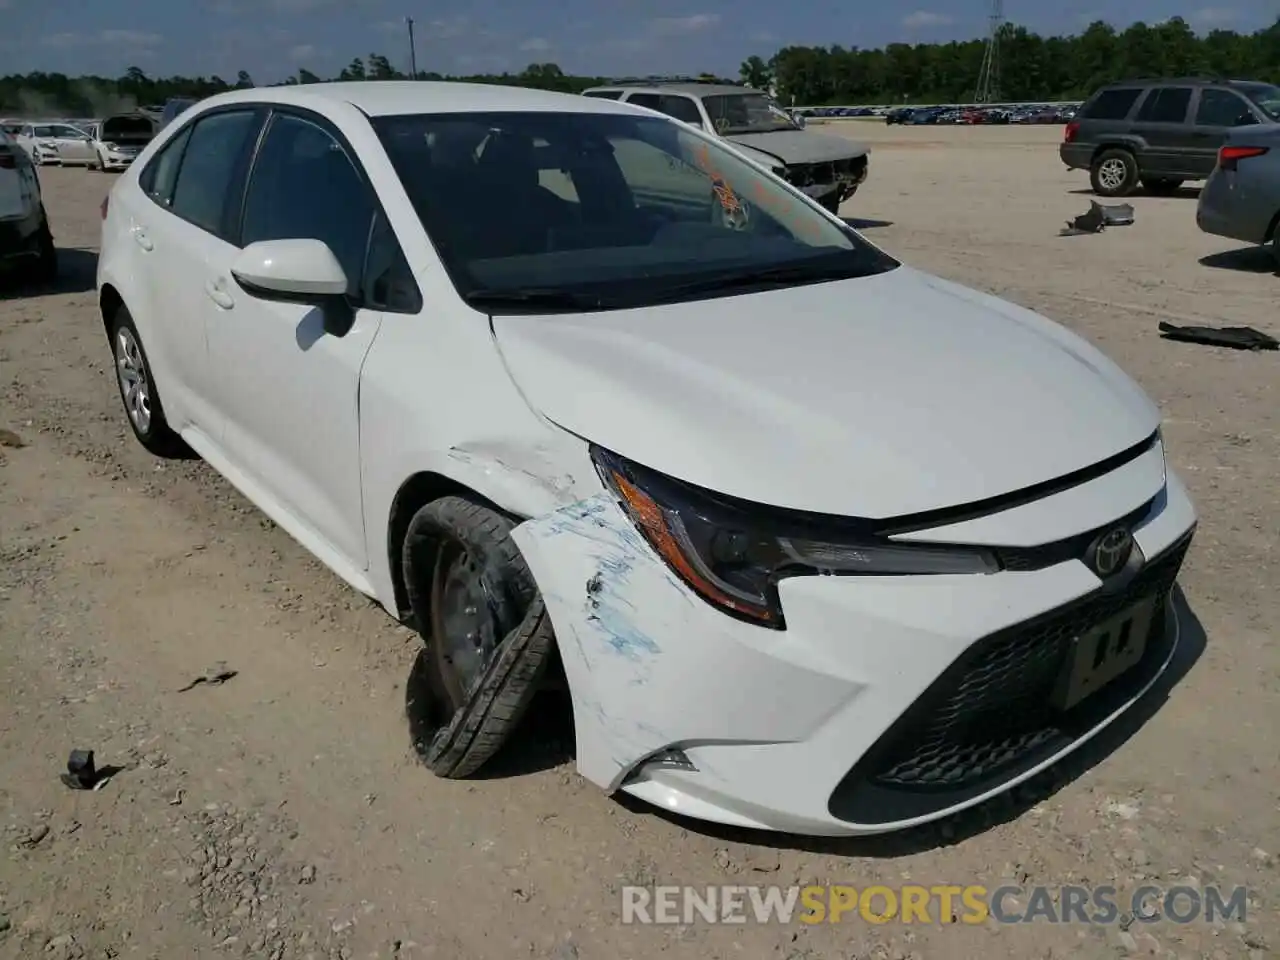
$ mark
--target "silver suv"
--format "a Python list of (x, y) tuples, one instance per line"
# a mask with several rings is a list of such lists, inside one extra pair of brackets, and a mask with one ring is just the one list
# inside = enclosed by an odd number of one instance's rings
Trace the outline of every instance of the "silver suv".
[(618, 100), (655, 110), (726, 139), (835, 214), (846, 199), (851, 198), (868, 174), (869, 147), (843, 137), (807, 131), (802, 120), (790, 113), (765, 92), (735, 85), (682, 80), (676, 81), (644, 80), (622, 82), (584, 90), (584, 96)]

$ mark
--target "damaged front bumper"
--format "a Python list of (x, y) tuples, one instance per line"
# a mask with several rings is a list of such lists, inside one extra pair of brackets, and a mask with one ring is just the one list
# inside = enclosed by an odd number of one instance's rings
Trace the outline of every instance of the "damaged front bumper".
[[(788, 628), (779, 632), (730, 618), (692, 594), (649, 547), (609, 493), (601, 493), (519, 526), (513, 535), (546, 598), (572, 694), (580, 774), (607, 791), (622, 790), (672, 812), (731, 825), (827, 836), (883, 833), (935, 820), (982, 801), (1032, 776), (1085, 742), (1143, 695), (1170, 663), (1179, 633), (1170, 593), (1196, 520), (1182, 484), (1172, 474), (1133, 535), (1148, 563), (1120, 593), (1109, 592), (1080, 560), (1071, 559), (1037, 570), (974, 576), (804, 577), (783, 580), (778, 589)], [(1157, 611), (1142, 661), (1068, 714), (1042, 715), (1045, 659), (1063, 653), (1076, 634), (1150, 596)], [(965, 525), (972, 531), (1009, 529), (1003, 513), (984, 529), (982, 519)], [(1077, 498), (1102, 489), (1088, 484), (1060, 496)], [(958, 741), (938, 725), (964, 728)]]
[(855, 194), (868, 175), (869, 155), (832, 162), (812, 164), (790, 164), (785, 168), (784, 179), (813, 199), (820, 200), (834, 194), (841, 203)]

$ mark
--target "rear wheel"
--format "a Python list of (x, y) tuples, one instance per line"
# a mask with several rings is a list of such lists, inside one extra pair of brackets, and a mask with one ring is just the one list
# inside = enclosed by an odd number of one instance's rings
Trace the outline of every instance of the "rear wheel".
[(1172, 196), (1183, 185), (1184, 181), (1180, 179), (1166, 178), (1142, 178), (1142, 185), (1148, 193), (1158, 196)]
[(121, 306), (113, 318), (111, 338), (119, 393), (135, 437), (149, 452), (166, 457), (177, 456), (184, 452), (184, 445), (181, 439), (168, 425), (148, 360), (136, 328), (127, 309)]
[(1122, 148), (1111, 148), (1103, 151), (1096, 157), (1091, 167), (1091, 184), (1094, 191), (1103, 197), (1121, 197), (1130, 195), (1138, 184), (1139, 172), (1136, 159), (1130, 151)]
[(512, 521), (490, 508), (463, 497), (446, 497), (422, 507), (410, 522), (403, 548), (404, 577), (411, 609), (426, 646), (426, 680), (430, 690), (433, 733), (430, 740), (414, 744), (425, 765), (442, 778), (464, 778), (476, 772), (497, 753), (518, 724), (538, 690), (554, 648), (553, 626), (532, 576), (511, 537)]
[(42, 210), (42, 222), (39, 232), (37, 270), (39, 282), (47, 284), (56, 282), (59, 271), (59, 264), (57, 251), (47, 217)]

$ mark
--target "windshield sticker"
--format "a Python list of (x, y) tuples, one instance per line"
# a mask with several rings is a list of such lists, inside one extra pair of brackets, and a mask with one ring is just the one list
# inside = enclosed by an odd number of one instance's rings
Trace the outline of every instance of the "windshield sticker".
[[(769, 190), (762, 178), (755, 177), (752, 186), (755, 203), (768, 214), (781, 222), (808, 241), (821, 243), (822, 235), (817, 219), (805, 215), (804, 209), (798, 209), (798, 203), (781, 190)], [(708, 143), (701, 143), (693, 152), (694, 165), (711, 179), (715, 194), (726, 215), (726, 223), (736, 229), (741, 229), (747, 222), (746, 203), (733, 189), (713, 161)], [(741, 225), (736, 221), (740, 215)]]

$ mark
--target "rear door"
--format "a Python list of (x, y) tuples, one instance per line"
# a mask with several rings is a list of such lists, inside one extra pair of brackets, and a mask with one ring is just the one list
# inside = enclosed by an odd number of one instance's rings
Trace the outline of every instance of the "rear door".
[(1189, 160), (1194, 166), (1195, 178), (1207, 178), (1216, 166), (1218, 149), (1224, 145), (1231, 131), (1240, 127), (1255, 125), (1259, 123), (1253, 107), (1244, 97), (1229, 88), (1219, 87), (1204, 87), (1199, 90), (1193, 107), (1194, 111), (1192, 132), (1193, 144)]
[(1148, 176), (1194, 178), (1194, 160), (1196, 141), (1189, 119), (1194, 88), (1187, 86), (1155, 86), (1148, 91), (1139, 108), (1132, 126), (1133, 130), (1145, 143), (1146, 147), (1139, 159), (1142, 175)]

